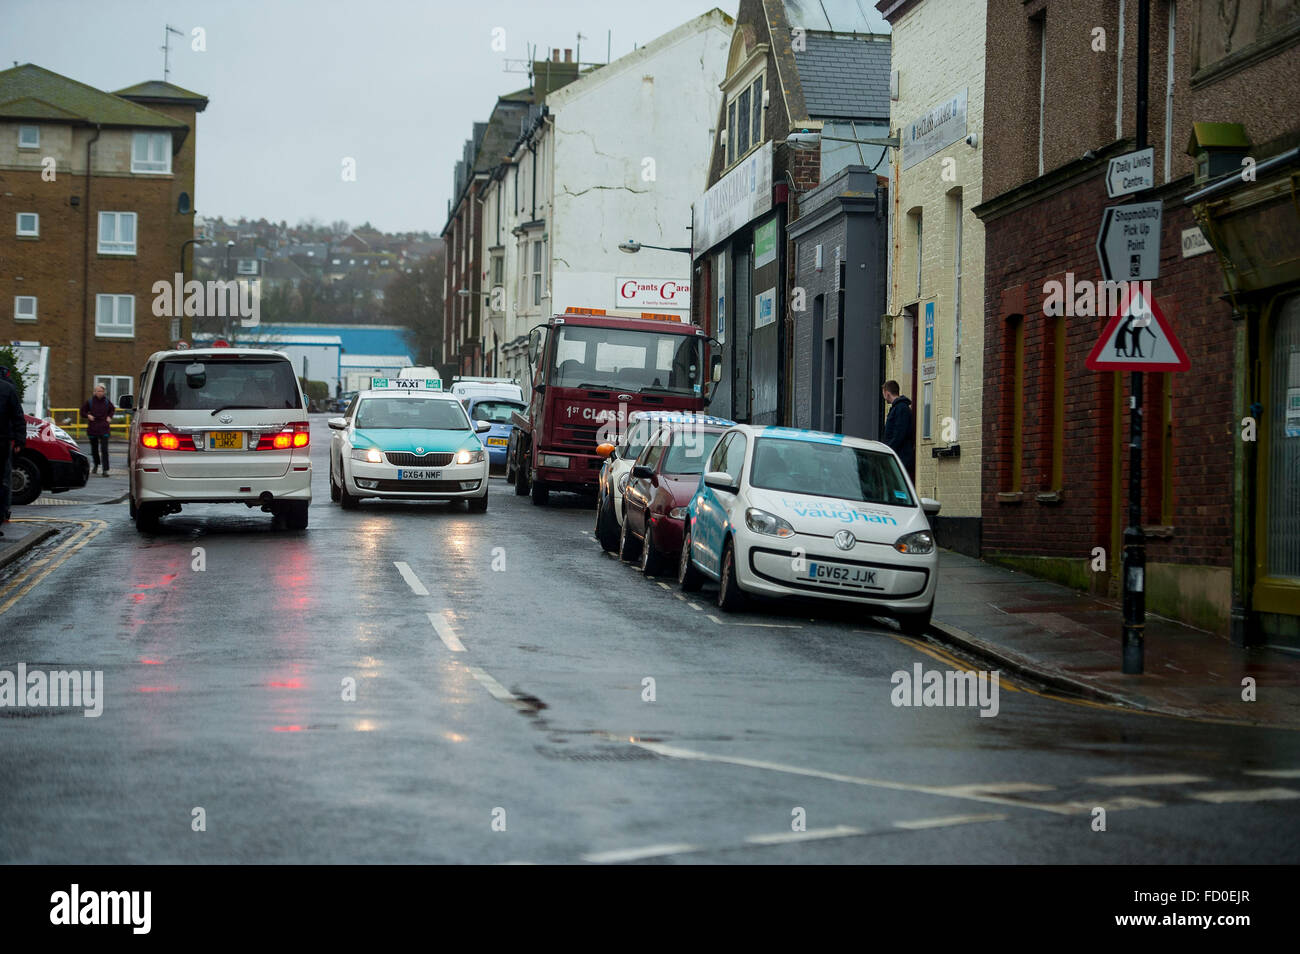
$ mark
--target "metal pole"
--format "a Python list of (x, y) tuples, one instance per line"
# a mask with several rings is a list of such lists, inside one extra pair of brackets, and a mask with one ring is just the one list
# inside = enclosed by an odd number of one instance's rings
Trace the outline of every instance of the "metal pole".
[[(1145, 546), (1141, 523), (1142, 493), (1142, 427), (1144, 374), (1136, 370), (1131, 376), (1130, 390), (1131, 424), (1129, 491), (1129, 520), (1124, 536), (1123, 585), (1123, 610), (1124, 614), (1122, 668), (1123, 674), (1142, 674), (1144, 670), (1145, 590)], [(1147, 146), (1148, 114), (1149, 0), (1139, 0), (1138, 9), (1136, 122), (1136, 147), (1139, 151)]]

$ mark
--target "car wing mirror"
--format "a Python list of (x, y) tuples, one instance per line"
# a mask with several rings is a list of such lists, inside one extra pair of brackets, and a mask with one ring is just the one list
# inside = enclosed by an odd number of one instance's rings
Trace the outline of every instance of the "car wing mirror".
[(125, 394), (118, 397), (117, 408), (123, 411), (130, 411), (134, 409), (133, 395), (129, 394)]
[(328, 427), (334, 430), (345, 430), (347, 426), (346, 418), (341, 417), (334, 417), (327, 420)]
[(718, 490), (734, 493), (739, 489), (738, 484), (734, 481), (729, 473), (724, 471), (713, 471), (704, 473), (703, 480), (705, 486)]
[(476, 433), (484, 433), (490, 431), (492, 426), (491, 422), (479, 420), (475, 422), (475, 429)]
[(644, 465), (634, 465), (632, 469), (631, 474), (634, 479), (652, 479), (654, 475), (654, 470), (650, 466)]
[(601, 458), (607, 459), (614, 454), (615, 446), (610, 443), (602, 443), (597, 446), (596, 451)]

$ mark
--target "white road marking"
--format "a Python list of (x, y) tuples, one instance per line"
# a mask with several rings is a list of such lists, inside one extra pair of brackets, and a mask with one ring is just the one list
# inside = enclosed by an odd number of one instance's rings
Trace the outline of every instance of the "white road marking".
[(480, 668), (470, 666), (469, 671), (474, 678), (481, 684), (498, 700), (505, 702), (518, 704), (520, 700), (512, 693), (503, 686), (489, 674)]
[(671, 589), (670, 585), (661, 581), (656, 581), (657, 585), (661, 587), (666, 590), (670, 590)]
[(1247, 770), (1245, 774), (1256, 776), (1270, 777), (1275, 778), (1300, 778), (1300, 769), (1278, 769), (1274, 770)]
[[(428, 612), (427, 615), (441, 641), (453, 652), (466, 652), (465, 647), (456, 635), (450, 619), (446, 619), (433, 612)], [(448, 612), (444, 610), (444, 616)]]
[(1045, 807), (1060, 814), (1089, 814), (1098, 806), (1109, 812), (1145, 808), (1156, 808), (1163, 807), (1163, 803), (1133, 796), (1105, 796), (1094, 800), (1077, 800), (1061, 803), (1056, 803)]
[(394, 565), (416, 596), (426, 596), (430, 595), (427, 589), (412, 570), (406, 562), (394, 562)]
[(999, 821), (1006, 820), (1008, 816), (1004, 814), (975, 814), (971, 815), (959, 815), (928, 818), (894, 822), (893, 827), (910, 830), (919, 830), (965, 824)]
[(771, 845), (812, 840), (854, 836), (865, 834), (864, 830), (850, 826), (836, 826), (832, 828), (814, 829), (801, 832), (783, 832), (772, 834), (751, 835), (744, 840), (748, 843), (762, 845)]
[(1191, 797), (1208, 802), (1219, 804), (1237, 802), (1250, 802), (1276, 800), (1287, 800), (1300, 798), (1300, 792), (1284, 788), (1265, 788), (1265, 789), (1206, 792), (1193, 793)]
[(734, 621), (725, 621), (714, 614), (706, 614), (707, 618), (719, 625), (728, 626), (745, 626), (765, 628), (803, 629), (802, 625), (765, 623)]
[(1088, 782), (1110, 787), (1177, 784), (1199, 783), (1210, 780), (1206, 777), (1187, 774), (1170, 773), (1171, 774), (1095, 776), (1084, 780)]
[(1008, 794), (1049, 791), (1054, 790), (1054, 786), (1025, 782), (994, 782), (992, 783), (976, 783), (941, 787), (944, 791), (955, 795), (968, 794)]
[(691, 852), (700, 850), (699, 846), (683, 843), (674, 843), (648, 846), (640, 848), (624, 849), (590, 853), (582, 855), (582, 860), (592, 863), (612, 863)]

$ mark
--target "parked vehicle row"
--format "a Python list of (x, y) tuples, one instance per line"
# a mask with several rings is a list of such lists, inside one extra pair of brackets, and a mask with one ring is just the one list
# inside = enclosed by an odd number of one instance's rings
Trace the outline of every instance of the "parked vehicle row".
[[(831, 599), (861, 605), (871, 614), (895, 617), (906, 634), (922, 634), (931, 622), (939, 559), (929, 519), (941, 509), (937, 501), (920, 498), (896, 454), (884, 444), (840, 435), (788, 428), (745, 425), (690, 415), (636, 419), (623, 445), (607, 448), (596, 515), (596, 535), (602, 546), (628, 561), (638, 560), (646, 575), (674, 571), (683, 591), (697, 591), (707, 582), (717, 583), (716, 604), (726, 612), (742, 608), (750, 597)], [(618, 542), (613, 545), (610, 508), (618, 501)], [(642, 424), (651, 431), (639, 447), (630, 441)]]

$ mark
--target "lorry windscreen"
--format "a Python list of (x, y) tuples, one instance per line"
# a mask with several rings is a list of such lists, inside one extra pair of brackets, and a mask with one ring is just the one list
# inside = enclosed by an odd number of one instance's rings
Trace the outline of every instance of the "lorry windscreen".
[(694, 335), (669, 334), (644, 331), (567, 325), (559, 328), (555, 336), (555, 350), (549, 384), (562, 387), (589, 387), (662, 393), (698, 394), (703, 381), (702, 340)]

